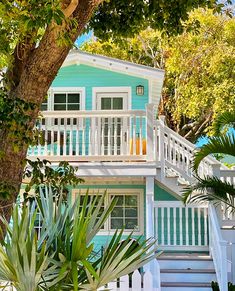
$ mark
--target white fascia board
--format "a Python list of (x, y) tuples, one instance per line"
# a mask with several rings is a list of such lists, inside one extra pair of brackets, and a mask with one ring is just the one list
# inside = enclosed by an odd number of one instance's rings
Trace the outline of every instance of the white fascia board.
[(73, 52), (68, 55), (64, 63), (63, 63), (62, 67), (66, 67), (66, 66), (83, 64), (104, 69), (122, 73), (147, 79), (157, 79), (161, 82), (163, 82), (164, 76), (164, 70), (156, 69), (149, 67), (128, 62), (107, 57), (99, 56), (77, 51), (78, 52)]
[(78, 170), (76, 174), (80, 177), (87, 177), (85, 176), (92, 177), (90, 176), (97, 177), (127, 177), (125, 176), (132, 177), (145, 177), (149, 176), (154, 177), (156, 176), (156, 165), (152, 164), (146, 164), (146, 163), (141, 165), (135, 164), (115, 163), (109, 164), (111, 163), (104, 163), (100, 162), (102, 163), (95, 163), (79, 164), (79, 163), (75, 166), (78, 166)]

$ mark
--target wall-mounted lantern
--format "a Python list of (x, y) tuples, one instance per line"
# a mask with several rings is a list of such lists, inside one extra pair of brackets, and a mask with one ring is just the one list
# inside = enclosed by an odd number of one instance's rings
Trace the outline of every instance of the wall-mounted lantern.
[(144, 86), (140, 85), (136, 86), (136, 95), (144, 95)]

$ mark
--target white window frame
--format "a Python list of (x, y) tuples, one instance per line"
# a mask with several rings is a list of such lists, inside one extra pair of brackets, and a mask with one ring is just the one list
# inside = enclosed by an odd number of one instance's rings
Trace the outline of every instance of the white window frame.
[[(63, 94), (75, 93), (73, 94), (79, 93), (80, 95), (80, 110), (78, 111), (85, 110), (85, 87), (53, 87), (49, 89), (48, 94), (48, 100), (47, 98), (48, 104), (48, 110), (46, 111), (54, 111), (54, 94)], [(68, 110), (71, 111), (73, 110)], [(79, 110), (74, 110), (77, 111)], [(65, 111), (67, 111), (66, 109)]]
[(104, 97), (108, 96), (113, 97), (123, 97), (123, 110), (130, 110), (132, 105), (132, 96), (131, 87), (119, 86), (121, 87), (93, 87), (92, 90), (92, 110), (98, 110), (99, 106), (99, 101), (100, 97)]
[[(111, 196), (116, 195), (114, 194), (121, 195), (137, 195), (138, 204), (138, 223), (139, 229), (133, 232), (134, 235), (143, 235), (144, 233), (144, 190), (142, 189), (122, 189), (118, 188), (116, 189), (109, 189), (108, 188), (106, 197), (104, 202), (106, 207), (109, 201), (111, 201)], [(115, 233), (115, 229), (111, 231), (111, 217), (109, 217), (105, 223), (104, 225), (104, 229), (100, 230), (98, 234), (99, 235), (112, 235)], [(84, 195), (86, 195), (87, 191), (87, 189), (72, 189), (72, 201), (75, 201), (76, 197), (77, 194)], [(102, 195), (106, 190), (106, 189), (101, 188), (103, 189), (89, 189), (89, 195)], [(123, 233), (124, 235), (126, 234), (127, 235), (129, 234), (134, 230), (130, 229), (131, 230), (125, 229)]]

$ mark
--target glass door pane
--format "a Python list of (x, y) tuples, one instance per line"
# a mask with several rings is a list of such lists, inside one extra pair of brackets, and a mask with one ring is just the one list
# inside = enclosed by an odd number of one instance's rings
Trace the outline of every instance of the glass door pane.
[[(123, 119), (115, 117), (117, 118), (104, 118), (102, 119), (104, 131), (103, 130), (104, 136), (104, 154), (106, 155), (110, 154), (113, 155), (115, 154), (120, 155), (121, 139), (121, 134), (122, 120)], [(123, 108), (123, 98), (121, 97), (101, 97), (101, 110), (122, 110)]]

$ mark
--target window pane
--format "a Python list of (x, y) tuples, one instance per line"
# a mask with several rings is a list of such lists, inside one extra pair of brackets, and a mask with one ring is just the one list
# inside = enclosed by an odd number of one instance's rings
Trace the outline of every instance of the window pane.
[(62, 110), (66, 110), (66, 105), (65, 104), (57, 105), (55, 104), (54, 106), (54, 110), (59, 110), (57, 111)]
[(68, 110), (79, 110), (80, 109), (80, 105), (78, 104), (68, 104), (67, 107)]
[(125, 198), (125, 205), (130, 206), (137, 206), (137, 196), (135, 195), (126, 195)]
[(125, 229), (132, 229), (137, 228), (138, 224), (138, 220), (136, 219), (131, 219), (127, 218), (129, 219), (125, 219)]
[(80, 103), (80, 94), (76, 93), (78, 94), (73, 93), (69, 93), (68, 96), (68, 103)]
[(124, 209), (121, 207), (114, 207), (114, 208), (111, 213), (111, 217), (123, 217), (124, 213)]
[(41, 111), (46, 111), (47, 109), (47, 103), (43, 103), (41, 106)]
[(116, 200), (117, 198), (117, 201), (116, 206), (121, 205), (125, 204), (124, 203), (124, 195), (114, 195), (113, 197), (112, 195), (112, 199), (114, 196)]
[(66, 103), (66, 94), (62, 93), (64, 94), (54, 94), (54, 103)]
[(112, 109), (111, 106), (111, 98), (101, 98), (101, 109), (104, 110), (108, 110)]
[(115, 97), (117, 98), (113, 98), (113, 109), (115, 110), (118, 109), (116, 110), (120, 109), (123, 109), (123, 98), (119, 98)]
[(128, 217), (132, 217), (137, 218), (138, 216), (138, 214), (137, 207), (132, 207), (130, 208), (125, 208), (125, 216)]
[(119, 219), (115, 218), (116, 219), (111, 219), (111, 229), (121, 229), (123, 226), (123, 219)]

